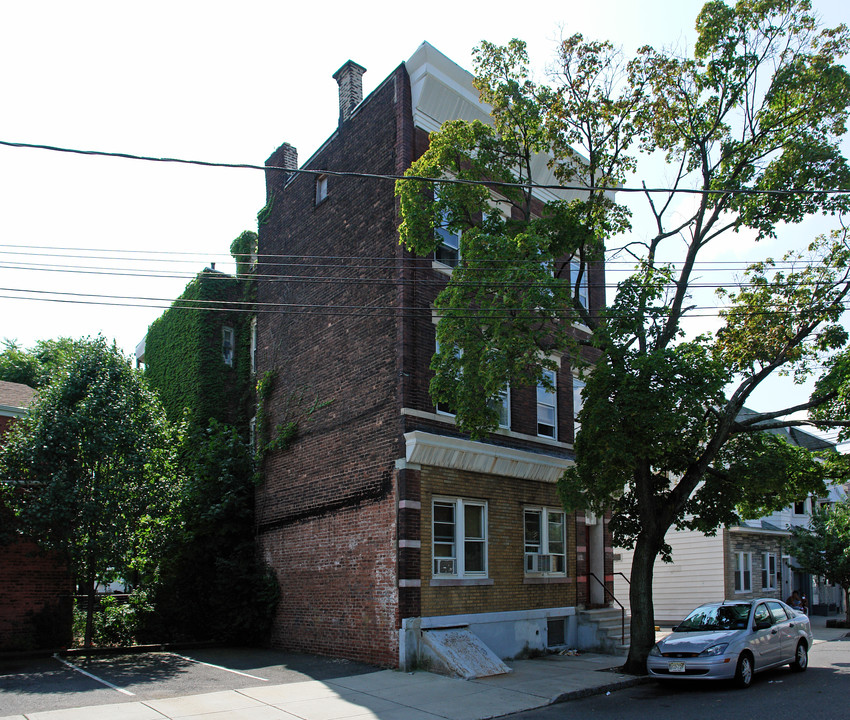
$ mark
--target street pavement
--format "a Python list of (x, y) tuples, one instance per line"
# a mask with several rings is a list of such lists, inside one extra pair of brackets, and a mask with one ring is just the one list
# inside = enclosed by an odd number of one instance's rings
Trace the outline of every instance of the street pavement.
[[(645, 678), (630, 676), (617, 672), (623, 657), (588, 653), (577, 655), (549, 655), (539, 658), (509, 662), (512, 673), (473, 680), (454, 679), (422, 671), (408, 673), (391, 670), (384, 670), (328, 679), (265, 685), (255, 685), (216, 692), (121, 702), (69, 709), (40, 711), (2, 717), (0, 720), (156, 720), (188, 718), (204, 720), (345, 720), (349, 718), (363, 720), (480, 720), (528, 710), (575, 698), (612, 692), (644, 682)], [(847, 636), (848, 630), (825, 628), (825, 618), (814, 616), (812, 621), (816, 644)]]

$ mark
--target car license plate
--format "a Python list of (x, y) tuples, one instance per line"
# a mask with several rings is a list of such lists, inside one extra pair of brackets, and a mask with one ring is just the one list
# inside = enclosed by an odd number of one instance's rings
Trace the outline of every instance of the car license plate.
[(668, 662), (668, 671), (671, 673), (685, 673), (685, 662)]

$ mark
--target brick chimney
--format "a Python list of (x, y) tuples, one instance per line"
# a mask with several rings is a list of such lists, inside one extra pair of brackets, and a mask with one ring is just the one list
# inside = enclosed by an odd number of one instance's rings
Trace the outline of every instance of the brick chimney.
[[(293, 171), (298, 169), (298, 156), (297, 149), (288, 143), (284, 143), (272, 153), (265, 162), (266, 167), (281, 168), (288, 170)], [(275, 190), (281, 190), (293, 175), (289, 173), (278, 170), (267, 170), (265, 171), (266, 177), (267, 199), (273, 196)]]
[(353, 110), (363, 100), (362, 76), (366, 69), (349, 59), (333, 76), (339, 86), (339, 107), (340, 111), (339, 120), (340, 126), (351, 117)]

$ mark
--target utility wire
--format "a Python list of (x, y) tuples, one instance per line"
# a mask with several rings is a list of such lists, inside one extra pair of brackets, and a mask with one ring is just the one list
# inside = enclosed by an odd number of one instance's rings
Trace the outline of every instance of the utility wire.
[(726, 195), (782, 196), (801, 195), (839, 195), (850, 194), (850, 189), (808, 189), (798, 188), (783, 190), (763, 190), (744, 188), (713, 189), (706, 190), (682, 188), (655, 188), (620, 186), (573, 185), (505, 182), (493, 180), (469, 180), (454, 178), (438, 178), (422, 176), (370, 173), (355, 171), (339, 171), (324, 169), (289, 168), (247, 163), (232, 163), (141, 155), (129, 153), (77, 149), (43, 144), (25, 143), (0, 140), (0, 146), (100, 157), (127, 159), (150, 162), (180, 164), (215, 168), (256, 170), (278, 172), (293, 175), (303, 174), (317, 176), (321, 175), (393, 181), (415, 181), (431, 183), (499, 187), (529, 190), (565, 190), (583, 192), (595, 191), (625, 193), (657, 194)]

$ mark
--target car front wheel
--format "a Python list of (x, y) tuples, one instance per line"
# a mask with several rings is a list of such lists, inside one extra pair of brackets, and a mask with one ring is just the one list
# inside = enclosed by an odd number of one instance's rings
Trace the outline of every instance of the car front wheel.
[(808, 654), (806, 644), (802, 641), (800, 641), (797, 646), (794, 659), (790, 664), (791, 670), (795, 672), (802, 672), (806, 670), (808, 663)]
[(751, 685), (753, 678), (753, 657), (747, 653), (743, 653), (739, 657), (736, 669), (734, 680), (735, 685), (740, 688), (747, 688)]

